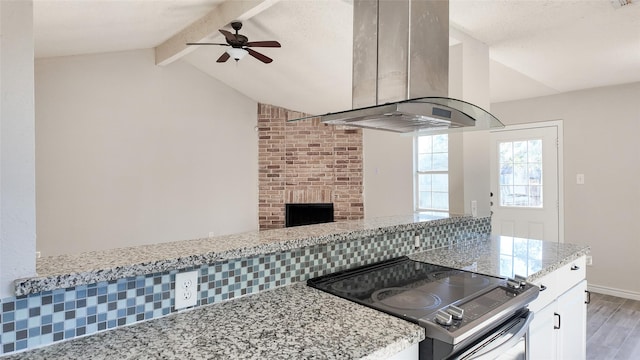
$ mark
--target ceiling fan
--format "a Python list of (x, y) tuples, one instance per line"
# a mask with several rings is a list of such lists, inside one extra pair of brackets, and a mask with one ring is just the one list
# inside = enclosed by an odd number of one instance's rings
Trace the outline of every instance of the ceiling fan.
[(281, 47), (280, 43), (276, 41), (261, 41), (249, 42), (247, 37), (238, 33), (238, 32), (242, 27), (242, 22), (236, 21), (231, 23), (232, 28), (235, 30), (235, 34), (223, 29), (218, 30), (224, 35), (227, 43), (186, 43), (186, 45), (210, 45), (231, 46), (228, 50), (218, 58), (216, 62), (220, 63), (225, 62), (232, 56), (237, 62), (244, 57), (247, 53), (257, 59), (265, 63), (272, 63), (272, 59), (250, 48), (253, 47)]

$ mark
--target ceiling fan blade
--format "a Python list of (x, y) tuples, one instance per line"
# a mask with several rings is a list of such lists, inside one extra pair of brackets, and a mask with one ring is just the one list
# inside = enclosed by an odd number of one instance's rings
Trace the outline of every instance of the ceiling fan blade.
[(247, 50), (250, 55), (264, 63), (271, 63), (273, 60), (270, 58), (264, 55), (249, 48), (244, 49)]
[(249, 42), (244, 46), (251, 47), (278, 47), (276, 48), (282, 47), (280, 43), (276, 41), (256, 41), (254, 42)]
[(233, 42), (237, 41), (237, 40), (236, 36), (232, 33), (228, 31), (221, 29), (219, 29), (219, 32), (222, 33), (229, 42)]
[(186, 45), (216, 45), (225, 46), (229, 46), (231, 45), (224, 43), (226, 44), (220, 43), (186, 43)]
[(216, 62), (220, 63), (225, 62), (230, 58), (230, 55), (226, 52), (224, 52), (217, 60)]

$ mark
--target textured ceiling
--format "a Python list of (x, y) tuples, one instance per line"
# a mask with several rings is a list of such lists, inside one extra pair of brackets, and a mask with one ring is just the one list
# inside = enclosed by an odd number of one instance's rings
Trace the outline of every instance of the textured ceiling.
[(451, 18), (458, 28), (490, 46), (490, 56), (494, 62), (492, 70), (498, 72), (492, 75), (492, 98), (493, 102), (512, 99), (515, 94), (508, 94), (513, 87), (497, 85), (509, 75), (505, 72), (515, 71), (537, 83), (539, 91), (548, 88), (539, 95), (631, 82), (640, 80), (640, 4), (629, 5), (618, 9), (614, 8), (608, 0), (569, 0), (537, 1), (474, 0), (474, 1), (451, 1)]
[[(450, 11), (451, 25), (489, 45), (491, 60), (490, 93), (493, 102), (547, 95), (573, 90), (640, 81), (640, 3), (616, 9), (606, 0), (451, 0)], [(215, 63), (223, 47), (201, 47), (182, 59), (257, 101), (274, 104), (312, 113), (319, 113), (349, 108), (351, 104), (352, 3), (348, 0), (281, 0), (268, 9), (245, 21), (242, 31), (251, 41), (279, 40), (283, 48), (259, 50), (274, 59), (273, 63), (266, 65), (248, 57), (239, 62)], [(218, 0), (35, 0), (34, 11), (36, 57), (45, 57), (97, 53), (155, 47), (214, 8)], [(209, 40), (222, 41), (222, 37), (215, 33)]]
[(34, 26), (35, 54), (36, 58), (120, 51), (155, 47), (182, 29), (212, 10), (221, 0), (34, 0)]

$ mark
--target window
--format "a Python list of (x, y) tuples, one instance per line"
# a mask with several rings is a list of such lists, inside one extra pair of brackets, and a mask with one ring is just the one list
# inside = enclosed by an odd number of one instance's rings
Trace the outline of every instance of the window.
[(448, 165), (449, 161), (448, 156), (448, 134), (433, 135), (421, 136), (416, 137), (416, 164), (415, 195), (416, 211), (438, 211), (445, 212), (449, 210), (449, 184)]
[(499, 158), (500, 174), (499, 178), (500, 192), (500, 206), (542, 208), (543, 204), (542, 191), (542, 139), (533, 139), (533, 140), (506, 142), (499, 142)]

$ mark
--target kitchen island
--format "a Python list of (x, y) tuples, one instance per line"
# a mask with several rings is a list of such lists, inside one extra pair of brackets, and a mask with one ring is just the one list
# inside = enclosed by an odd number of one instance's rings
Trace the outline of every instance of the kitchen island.
[[(197, 359), (235, 358), (248, 359), (386, 359), (415, 345), (424, 338), (424, 331), (420, 327), (382, 313), (307, 287), (304, 283), (297, 283), (233, 300), (176, 313), (169, 316), (10, 356), (7, 359), (39, 359), (100, 358)], [(551, 243), (535, 240), (491, 236), (457, 242), (431, 250), (410, 254), (414, 259), (451, 267), (472, 270), (490, 275), (509, 276), (526, 269), (529, 281), (539, 280), (588, 253), (589, 247), (580, 245)]]
[[(187, 273), (197, 279), (197, 289), (191, 306), (213, 308), (230, 301), (243, 303), (245, 297), (302, 282), (310, 278), (353, 267), (439, 247), (489, 234), (490, 218), (474, 218), (469, 216), (415, 214), (411, 215), (347, 221), (243, 233), (167, 243), (43, 258), (37, 261), (37, 277), (15, 280), (15, 297), (0, 299), (2, 326), (0, 351), (4, 356), (111, 330), (117, 334), (122, 327), (139, 325), (144, 329), (145, 323), (185, 312), (175, 306), (177, 273)], [(257, 323), (248, 317), (239, 327), (254, 327)], [(349, 318), (349, 323), (360, 323), (360, 318)], [(365, 338), (354, 342), (366, 344), (371, 340)], [(285, 298), (276, 302), (287, 308)], [(372, 354), (381, 349), (374, 348), (365, 353)], [(331, 333), (331, 328), (318, 333)], [(337, 314), (345, 314), (336, 306)], [(336, 314), (324, 314), (329, 319)], [(406, 342), (400, 341), (399, 345), (406, 346)]]

